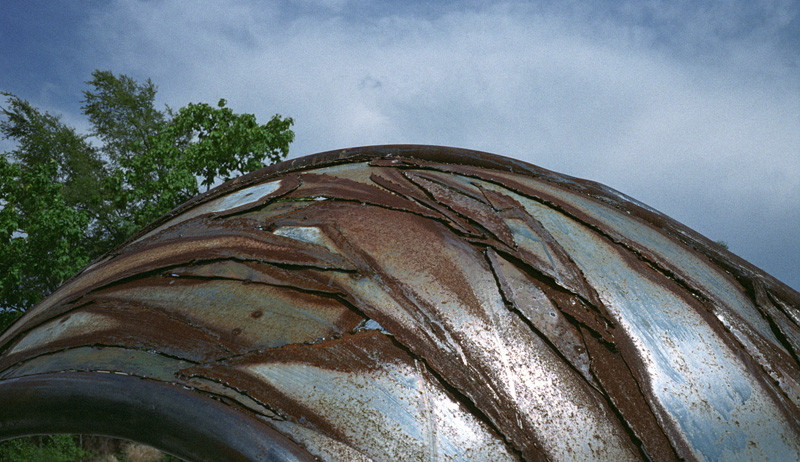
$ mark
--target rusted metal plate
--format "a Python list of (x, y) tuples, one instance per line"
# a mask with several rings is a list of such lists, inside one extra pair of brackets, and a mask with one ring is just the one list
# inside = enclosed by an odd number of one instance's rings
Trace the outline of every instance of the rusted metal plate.
[[(287, 421), (273, 424), (297, 438), (297, 425), (315, 429), (328, 437), (355, 448), (368, 458), (379, 460), (423, 460), (433, 457), (439, 460), (516, 460), (492, 428), (476, 417), (445, 388), (427, 368), (379, 330), (364, 329), (355, 333), (307, 347), (297, 346), (268, 350), (242, 356), (217, 364), (198, 366), (183, 371), (187, 376), (211, 379), (248, 392), (255, 400), (271, 403), (276, 413)], [(313, 451), (324, 449), (314, 445)]]
[[(0, 337), (0, 397), (15, 404), (0, 414), (0, 439), (35, 431), (103, 431), (99, 411), (90, 423), (70, 410), (79, 394), (132, 417), (113, 420), (106, 433), (132, 438), (199, 460), (218, 460), (191, 450), (203, 426), (221, 431), (208, 455), (225, 449), (251, 460), (736, 460), (799, 460), (800, 452), (800, 294), (673, 220), (607, 187), (487, 153), (426, 146), (381, 146), (324, 153), (283, 163), (237, 179), (183, 205), (90, 266), (34, 308)], [(152, 409), (173, 395), (169, 410), (196, 405), (209, 411), (180, 422)], [(114, 399), (91, 384), (91, 376), (108, 385), (140, 390), (136, 401)], [(53, 404), (53, 419), (39, 406), (25, 420), (19, 416), (32, 401), (20, 395), (26, 390)], [(146, 419), (168, 421), (175, 431), (164, 437), (134, 428)], [(226, 429), (219, 421), (242, 420)]]

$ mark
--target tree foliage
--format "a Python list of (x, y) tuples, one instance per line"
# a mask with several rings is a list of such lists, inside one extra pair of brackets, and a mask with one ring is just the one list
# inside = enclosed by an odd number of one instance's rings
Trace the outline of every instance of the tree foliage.
[(21, 309), (27, 308), (56, 287), (88, 262), (90, 249), (82, 241), (89, 222), (89, 214), (81, 209), (67, 204), (64, 193), (64, 184), (52, 181), (58, 170), (58, 163), (54, 158), (42, 163), (27, 166), (0, 158), (0, 199), (5, 202), (0, 214), (0, 293), (6, 307)]
[(0, 156), (0, 328), (49, 293), (88, 262), (121, 243), (146, 224), (197, 194), (202, 186), (208, 189), (215, 183), (284, 159), (295, 134), (291, 131), (292, 119), (276, 115), (261, 126), (253, 114), (235, 114), (222, 99), (215, 107), (204, 103), (193, 103), (177, 110), (155, 108), (156, 86), (149, 80), (139, 83), (129, 77), (105, 71), (95, 71), (83, 96), (83, 112), (91, 124), (91, 132), (83, 134), (64, 124), (59, 117), (40, 110), (13, 94), (3, 93), (6, 105), (0, 107), (0, 135), (16, 146)]
[[(42, 437), (20, 438), (0, 443), (0, 462), (73, 462), (88, 459), (93, 456), (93, 452), (82, 449), (77, 443), (72, 435), (52, 435)], [(39, 444), (34, 444), (37, 439)]]

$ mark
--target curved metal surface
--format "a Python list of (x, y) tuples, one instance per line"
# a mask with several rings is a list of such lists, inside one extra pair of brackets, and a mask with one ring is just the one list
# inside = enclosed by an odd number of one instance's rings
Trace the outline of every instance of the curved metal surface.
[(236, 179), (183, 205), (110, 254), (93, 263), (25, 315), (0, 338), (0, 438), (43, 432), (93, 432), (136, 439), (194, 460), (598, 460), (800, 460), (800, 294), (675, 221), (607, 187), (486, 153), (430, 146), (380, 146), (330, 152), (286, 162)]

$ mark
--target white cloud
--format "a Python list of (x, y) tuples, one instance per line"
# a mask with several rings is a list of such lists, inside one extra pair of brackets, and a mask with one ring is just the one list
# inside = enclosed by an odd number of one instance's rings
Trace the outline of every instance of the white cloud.
[[(265, 6), (261, 3), (237, 2), (220, 8), (216, 2), (196, 3), (190, 12), (183, 2), (118, 2), (90, 19), (86, 40), (91, 65), (142, 78), (152, 77), (171, 106), (225, 97), (236, 111), (255, 112), (263, 121), (276, 112), (296, 118), (294, 156), (365, 144), (412, 143), (454, 145), (516, 157), (564, 173), (601, 181), (649, 204), (715, 238), (729, 240), (734, 250), (764, 266), (762, 253), (800, 253), (800, 239), (790, 231), (800, 226), (800, 132), (797, 121), (800, 96), (797, 64), (777, 38), (797, 14), (795, 3), (753, 3), (741, 8), (721, 3), (629, 2), (609, 12), (604, 3), (543, 7), (514, 3), (414, 15), (401, 12), (358, 16), (363, 5), (334, 0)], [(770, 251), (753, 244), (757, 239), (774, 243)], [(791, 262), (785, 257), (773, 267), (785, 269)], [(795, 271), (790, 282), (800, 286), (800, 274)]]

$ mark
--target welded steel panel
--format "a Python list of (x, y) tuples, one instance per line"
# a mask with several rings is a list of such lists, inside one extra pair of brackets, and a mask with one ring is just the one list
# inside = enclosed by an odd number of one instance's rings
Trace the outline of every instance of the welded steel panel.
[[(800, 294), (679, 223), (610, 188), (490, 154), (429, 146), (381, 146), (330, 152), (286, 162), (237, 179), (186, 203), (91, 265), (35, 307), (0, 337), (0, 424), (0, 439), (36, 431), (98, 432), (137, 439), (192, 459), (291, 460), (800, 460)], [(135, 399), (119, 398), (88, 384), (94, 375), (110, 389), (138, 389)], [(181, 406), (199, 406), (206, 411), (189, 419), (172, 418)], [(99, 402), (85, 419), (75, 406), (77, 398)], [(160, 435), (137, 427), (148, 420), (168, 425)], [(32, 397), (52, 403), (54, 415), (32, 405)]]

